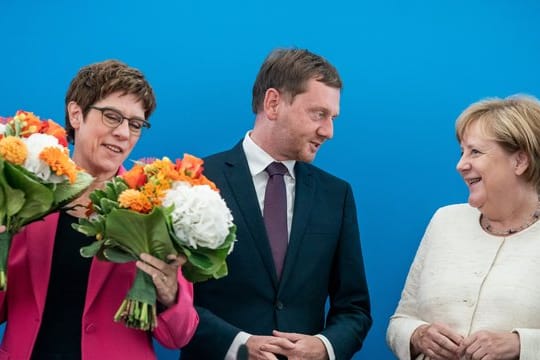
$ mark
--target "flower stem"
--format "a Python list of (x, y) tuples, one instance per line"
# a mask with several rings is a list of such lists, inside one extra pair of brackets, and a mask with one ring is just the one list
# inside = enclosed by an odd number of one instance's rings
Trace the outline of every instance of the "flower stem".
[(156, 291), (150, 276), (138, 269), (136, 275), (133, 285), (114, 316), (116, 322), (122, 321), (128, 327), (134, 328), (146, 331), (148, 330), (153, 331), (157, 325), (157, 318), (155, 305), (156, 301)]
[(7, 288), (7, 265), (9, 249), (11, 244), (12, 234), (8, 231), (4, 231), (6, 232), (0, 233), (0, 291), (5, 291)]

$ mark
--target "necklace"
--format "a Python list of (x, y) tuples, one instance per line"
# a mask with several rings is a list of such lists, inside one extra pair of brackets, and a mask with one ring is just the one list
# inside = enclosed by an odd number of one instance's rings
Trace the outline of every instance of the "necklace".
[(504, 236), (511, 235), (521, 231), (529, 227), (538, 221), (540, 217), (540, 203), (539, 203), (533, 214), (528, 218), (527, 222), (515, 228), (510, 228), (506, 230), (502, 231), (497, 231), (492, 229), (492, 227), (487, 218), (486, 219), (482, 213), (480, 220), (481, 227), (486, 231), (493, 235)]

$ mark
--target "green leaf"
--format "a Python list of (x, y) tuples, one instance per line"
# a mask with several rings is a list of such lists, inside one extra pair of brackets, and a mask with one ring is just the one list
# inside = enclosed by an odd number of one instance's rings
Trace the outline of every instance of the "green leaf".
[(169, 228), (170, 235), (176, 248), (187, 257), (187, 263), (183, 265), (183, 273), (186, 279), (192, 282), (199, 282), (214, 278), (219, 278), (227, 275), (228, 271), (226, 263), (226, 259), (236, 238), (236, 226), (232, 225), (229, 229), (229, 233), (224, 242), (218, 249), (212, 249), (200, 247), (196, 249), (186, 246), (176, 235), (171, 225)]
[(75, 223), (71, 224), (73, 229), (77, 230), (78, 231), (87, 236), (95, 236), (100, 233), (98, 230), (98, 226), (94, 223), (85, 218), (79, 218), (79, 224)]
[(112, 200), (117, 200), (118, 196), (125, 190), (129, 188), (122, 178), (118, 177), (114, 177), (110, 182), (108, 182), (104, 190), (105, 197)]
[(196, 267), (206, 270), (211, 269), (214, 265), (214, 264), (211, 258), (203, 253), (195, 250), (191, 254), (188, 258), (189, 262)]
[[(27, 171), (21, 167), (5, 162), (4, 169), (4, 173), (6, 182), (17, 188), (20, 192), (18, 196), (22, 196), (25, 200), (23, 205), (16, 213), (10, 213), (18, 218), (18, 222), (22, 225), (29, 223), (35, 218), (40, 218), (49, 212), (53, 202), (53, 193), (47, 186), (43, 184)], [(11, 197), (13, 194), (6, 192), (9, 199), (8, 204), (13, 202)]]
[(116, 244), (132, 251), (138, 255), (144, 252), (152, 255), (164, 261), (167, 255), (176, 253), (169, 235), (166, 223), (166, 218), (161, 208), (156, 208), (149, 214), (142, 214), (123, 209), (113, 209), (106, 218), (106, 237), (111, 240)]
[(182, 272), (185, 278), (189, 281), (193, 283), (195, 283), (205, 281), (213, 277), (212, 275), (205, 274), (201, 273), (200, 269), (194, 267), (188, 262), (182, 266)]
[(213, 274), (215, 279), (218, 279), (224, 277), (228, 275), (228, 268), (226, 262), (223, 262), (220, 268)]
[(77, 175), (76, 181), (72, 184), (68, 182), (57, 184), (56, 188), (54, 191), (54, 199), (55, 207), (59, 208), (70, 202), (82, 194), (92, 183), (94, 179), (91, 175), (83, 171), (79, 171)]
[(95, 189), (97, 190), (92, 191), (90, 195), (89, 194), (89, 198), (93, 204), (99, 204), (100, 200), (100, 199), (105, 197), (105, 193), (101, 190), (99, 189)]
[(82, 257), (89, 258), (95, 256), (101, 248), (103, 244), (103, 241), (94, 241), (94, 242), (87, 246), (83, 247), (80, 249), (80, 253)]
[(24, 194), (20, 191), (12, 188), (7, 182), (5, 178), (5, 164), (7, 164), (1, 157), (0, 160), (0, 223), (4, 223), (4, 220), (6, 216), (10, 217), (21, 209), (24, 204), (25, 199)]
[(119, 208), (119, 204), (117, 201), (111, 200), (107, 198), (101, 198), (100, 201), (100, 211), (102, 214), (106, 214), (110, 213), (112, 209)]
[(8, 231), (0, 233), (0, 290), (5, 292), (7, 284), (7, 266), (9, 250), (11, 244), (12, 238), (12, 234)]
[(125, 251), (118, 247), (108, 247), (103, 250), (103, 254), (107, 260), (117, 263), (124, 263), (138, 260), (138, 258), (130, 253), (126, 253)]

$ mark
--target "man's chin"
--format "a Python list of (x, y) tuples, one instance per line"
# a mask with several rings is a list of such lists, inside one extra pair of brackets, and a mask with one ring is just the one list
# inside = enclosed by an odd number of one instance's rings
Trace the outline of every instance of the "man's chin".
[(316, 154), (310, 154), (308, 155), (301, 155), (299, 159), (297, 160), (308, 163), (312, 163), (315, 160)]

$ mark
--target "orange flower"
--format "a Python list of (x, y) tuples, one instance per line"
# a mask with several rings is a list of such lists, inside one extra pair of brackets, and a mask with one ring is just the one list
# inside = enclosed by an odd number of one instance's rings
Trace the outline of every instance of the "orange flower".
[(13, 120), (17, 119), (22, 122), (21, 136), (27, 137), (35, 133), (40, 132), (42, 124), (38, 117), (31, 112), (27, 112), (22, 110), (18, 110)]
[(171, 185), (169, 181), (162, 179), (155, 178), (154, 181), (146, 183), (141, 190), (144, 195), (149, 199), (154, 206), (160, 206), (165, 195), (166, 190), (170, 189)]
[(176, 167), (177, 171), (193, 178), (198, 178), (203, 171), (203, 160), (189, 154), (184, 154), (183, 159), (179, 160), (177, 159), (176, 163)]
[(147, 178), (144, 172), (144, 165), (135, 164), (133, 168), (125, 173), (121, 176), (128, 186), (132, 189), (136, 189), (142, 186), (147, 182)]
[(62, 149), (55, 147), (47, 147), (40, 152), (39, 158), (49, 165), (52, 171), (58, 176), (66, 175), (70, 183), (72, 184), (75, 182), (77, 175), (77, 166), (69, 158), (67, 153), (67, 149)]
[(148, 198), (144, 194), (137, 190), (132, 189), (128, 189), (119, 194), (118, 201), (121, 207), (133, 210), (142, 213), (149, 213), (152, 209), (152, 204)]
[(208, 185), (212, 190), (220, 192), (219, 191), (215, 183), (208, 179), (206, 176), (202, 175), (195, 181), (197, 182), (193, 185)]
[(52, 120), (48, 119), (50, 120), (44, 121), (42, 123), (42, 127), (40, 132), (53, 136), (58, 140), (59, 144), (65, 147), (69, 146), (68, 145), (67, 141), (67, 137), (65, 129), (58, 124)]
[(186, 182), (194, 186), (199, 185), (208, 185), (211, 189), (215, 191), (219, 191), (215, 184), (211, 181), (205, 176), (201, 175), (197, 178), (193, 178), (186, 175), (182, 175), (176, 180)]
[(10, 163), (17, 165), (22, 165), (25, 161), (28, 154), (27, 148), (23, 141), (20, 138), (12, 136), (8, 136), (0, 139), (0, 156)]

